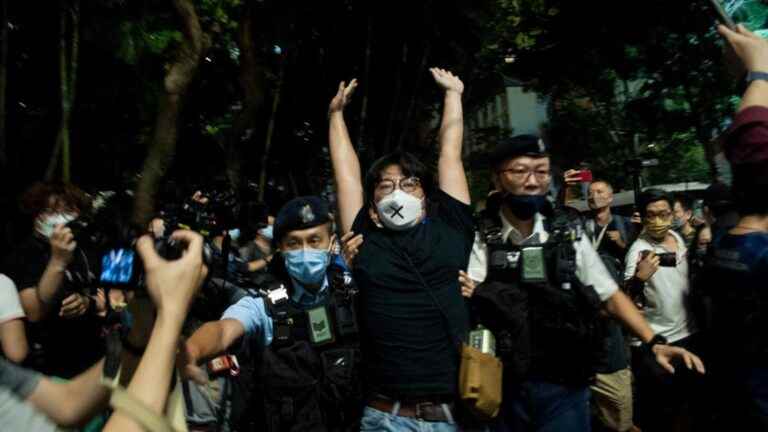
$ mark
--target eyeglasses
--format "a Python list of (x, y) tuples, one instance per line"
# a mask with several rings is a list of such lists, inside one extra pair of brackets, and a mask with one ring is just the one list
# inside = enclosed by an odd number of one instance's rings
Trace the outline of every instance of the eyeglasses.
[(649, 220), (655, 219), (666, 220), (667, 220), (672, 217), (673, 213), (670, 211), (663, 211), (658, 213), (652, 212), (647, 212), (645, 218)]
[(387, 195), (393, 192), (398, 187), (404, 192), (409, 193), (413, 192), (421, 186), (420, 179), (412, 176), (412, 177), (401, 178), (396, 180), (390, 179), (383, 179), (378, 182), (376, 186), (376, 192), (382, 195)]
[(501, 169), (500, 173), (508, 178), (518, 181), (523, 181), (527, 180), (530, 175), (534, 175), (538, 181), (544, 181), (550, 178), (551, 174), (548, 169), (536, 169), (536, 170), (525, 168), (519, 167), (514, 168), (502, 170)]

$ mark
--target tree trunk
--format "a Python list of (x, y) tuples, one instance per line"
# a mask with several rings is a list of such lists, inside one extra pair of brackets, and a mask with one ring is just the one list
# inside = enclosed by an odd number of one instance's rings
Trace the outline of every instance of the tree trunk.
[(53, 177), (58, 163), (59, 155), (61, 156), (61, 165), (62, 181), (71, 182), (70, 128), (70, 123), (72, 108), (74, 104), (79, 50), (79, 0), (72, 0), (70, 4), (66, 1), (61, 2), (59, 53), (60, 97), (60, 125), (56, 140), (46, 172), (45, 179), (50, 181)]
[(266, 185), (268, 159), (271, 148), (276, 118), (276, 114), (279, 104), (284, 80), (286, 59), (283, 55), (280, 60), (280, 66), (277, 87), (274, 94), (268, 127), (266, 134), (265, 145), (261, 160), (259, 187), (259, 201), (263, 203)]
[(8, 38), (8, 0), (0, 0), (0, 80), (0, 168), (4, 171), (7, 164), (6, 129), (6, 118), (7, 114), (6, 109), (7, 68)]
[(243, 146), (252, 141), (253, 132), (256, 125), (256, 118), (263, 105), (266, 79), (264, 66), (259, 64), (256, 40), (255, 23), (255, 8), (252, 2), (248, 2), (243, 12), (239, 26), (238, 35), (238, 44), (240, 51), (240, 71), (239, 78), (243, 94), (243, 101), (242, 108), (235, 120), (225, 145), (227, 169), (227, 176), (232, 187), (237, 189), (241, 182)]
[(364, 137), (368, 106), (368, 97), (370, 85), (369, 81), (370, 73), (371, 56), (373, 32), (373, 21), (372, 14), (369, 9), (368, 15), (367, 34), (364, 69), (362, 79), (363, 91), (360, 115), (358, 128), (357, 141), (357, 148), (359, 153), (364, 153)]
[(169, 68), (164, 80), (164, 91), (160, 96), (153, 140), (143, 166), (141, 176), (137, 187), (133, 221), (144, 227), (154, 214), (155, 207), (154, 199), (160, 181), (165, 174), (174, 156), (178, 131), (178, 120), (184, 95), (197, 70), (201, 59), (210, 42), (202, 30), (192, 0), (171, 0), (183, 23), (184, 39), (177, 53), (175, 61)]
[(393, 129), (397, 116), (402, 84), (402, 71), (403, 65), (407, 60), (407, 55), (408, 49), (407, 42), (403, 41), (401, 56), (397, 64), (397, 70), (395, 74), (395, 86), (393, 96), (392, 107), (390, 113), (385, 137), (383, 153), (389, 153), (392, 147), (391, 138), (392, 140)]
[(423, 78), (426, 74), (428, 60), (431, 46), (429, 42), (426, 43), (416, 75), (415, 84), (406, 112), (405, 116), (402, 122), (402, 127), (397, 144), (397, 150), (399, 151), (403, 149), (403, 144), (406, 136), (409, 132), (409, 122), (414, 110), (420, 88), (423, 81)]

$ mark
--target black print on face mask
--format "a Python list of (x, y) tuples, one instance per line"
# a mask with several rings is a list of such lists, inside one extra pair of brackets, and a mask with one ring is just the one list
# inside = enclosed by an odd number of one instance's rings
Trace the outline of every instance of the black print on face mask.
[(403, 215), (401, 214), (401, 210), (405, 207), (403, 206), (399, 206), (399, 208), (396, 204), (392, 204), (391, 206), (390, 204), (391, 215), (389, 215), (393, 218), (398, 215), (401, 219), (405, 219)]

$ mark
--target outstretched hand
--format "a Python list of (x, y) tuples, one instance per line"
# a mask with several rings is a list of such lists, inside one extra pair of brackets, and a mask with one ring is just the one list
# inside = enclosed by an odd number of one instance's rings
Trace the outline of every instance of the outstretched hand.
[(347, 86), (344, 80), (339, 85), (338, 91), (331, 101), (329, 107), (329, 114), (336, 112), (342, 112), (351, 100), (351, 98), (357, 86), (357, 80), (353, 79)]
[(699, 357), (683, 348), (667, 345), (658, 344), (653, 346), (652, 350), (658, 364), (670, 373), (675, 373), (675, 370), (671, 362), (675, 359), (680, 359), (690, 371), (694, 369), (701, 374), (705, 374), (705, 368), (703, 363)]
[(728, 42), (745, 67), (749, 71), (755, 71), (768, 72), (768, 41), (750, 31), (740, 23), (734, 31), (722, 25), (718, 25), (718, 31)]
[(449, 71), (442, 69), (432, 67), (430, 71), (437, 84), (447, 92), (450, 91), (454, 91), (461, 95), (464, 89), (464, 85), (460, 78)]
[(207, 274), (207, 269), (202, 260), (203, 239), (199, 234), (186, 230), (179, 230), (172, 234), (171, 239), (186, 244), (186, 249), (180, 259), (169, 261), (159, 256), (149, 235), (142, 236), (137, 243), (136, 248), (142, 259), (145, 268), (147, 289), (150, 297), (158, 310), (158, 314), (167, 313), (175, 319), (184, 319), (190, 305)]

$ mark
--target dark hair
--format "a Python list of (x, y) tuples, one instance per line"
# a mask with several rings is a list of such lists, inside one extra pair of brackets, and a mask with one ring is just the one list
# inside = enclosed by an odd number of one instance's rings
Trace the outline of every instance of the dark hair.
[(418, 177), (427, 198), (429, 197), (435, 186), (434, 176), (428, 166), (423, 163), (414, 155), (410, 153), (397, 151), (386, 155), (380, 158), (373, 163), (367, 172), (364, 183), (365, 202), (372, 202), (376, 186), (381, 179), (381, 172), (390, 165), (398, 165), (406, 177), (411, 176)]
[(649, 204), (660, 201), (666, 201), (669, 205), (670, 209), (672, 209), (674, 204), (671, 195), (667, 192), (661, 189), (654, 188), (643, 191), (638, 197), (638, 209), (642, 217), (646, 217), (647, 208)]
[(91, 200), (82, 190), (71, 184), (60, 182), (37, 182), (27, 189), (21, 197), (21, 210), (30, 215), (36, 216), (49, 207), (50, 199), (54, 196), (57, 201), (74, 208), (81, 212), (87, 212), (91, 206)]
[(733, 192), (736, 209), (741, 216), (752, 215), (768, 215), (768, 199), (766, 196), (766, 190), (768, 190), (768, 161), (760, 161), (760, 162), (740, 164), (733, 167)]
[(684, 193), (678, 193), (674, 195), (674, 203), (680, 203), (681, 207), (682, 207), (683, 211), (692, 211), (693, 207), (693, 200), (688, 194)]

